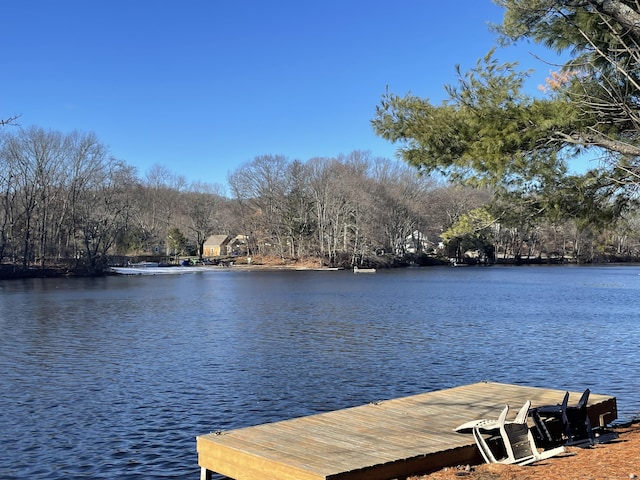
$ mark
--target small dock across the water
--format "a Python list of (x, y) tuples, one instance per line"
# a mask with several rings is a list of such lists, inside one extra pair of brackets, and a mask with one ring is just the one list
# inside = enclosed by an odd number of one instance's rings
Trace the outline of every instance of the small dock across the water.
[[(481, 462), (472, 436), (453, 432), (455, 427), (470, 420), (484, 418), (496, 418), (506, 403), (511, 406), (512, 416), (529, 399), (533, 406), (560, 403), (566, 391), (487, 382), (468, 385), (319, 414), (197, 437), (198, 462), (202, 471), (202, 479), (210, 478), (212, 471), (238, 480), (387, 480), (436, 470), (448, 466)], [(591, 393), (588, 409), (592, 425), (607, 425), (617, 418), (616, 397)], [(570, 403), (576, 403), (582, 392), (571, 392)]]

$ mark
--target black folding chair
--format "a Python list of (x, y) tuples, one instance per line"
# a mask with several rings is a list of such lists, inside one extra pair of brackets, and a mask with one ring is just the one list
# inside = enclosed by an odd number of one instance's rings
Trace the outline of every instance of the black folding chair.
[(569, 392), (565, 393), (562, 403), (537, 407), (532, 409), (530, 414), (535, 424), (537, 435), (542, 444), (549, 446), (559, 445), (582, 446), (592, 446), (595, 442), (595, 436), (588, 416), (587, 407), (590, 391), (587, 387), (576, 406), (568, 406)]

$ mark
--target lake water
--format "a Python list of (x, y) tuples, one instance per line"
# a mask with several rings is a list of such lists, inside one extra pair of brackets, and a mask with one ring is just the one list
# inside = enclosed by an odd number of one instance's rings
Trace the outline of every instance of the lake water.
[(581, 391), (588, 386), (594, 392), (617, 396), (620, 422), (640, 416), (640, 266), (609, 266), (605, 267), (488, 267), (406, 269), (356, 275), (350, 272), (267, 272), (226, 269), (197, 274), (79, 279), (43, 279), (0, 282), (0, 479), (142, 478), (199, 478), (195, 442), (197, 435), (316, 413), (485, 380)]

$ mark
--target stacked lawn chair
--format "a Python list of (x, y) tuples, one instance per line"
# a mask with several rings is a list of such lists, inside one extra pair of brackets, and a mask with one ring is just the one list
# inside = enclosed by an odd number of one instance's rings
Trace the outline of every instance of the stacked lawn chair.
[(513, 421), (507, 421), (509, 406), (505, 406), (497, 420), (478, 420), (465, 423), (455, 430), (461, 433), (471, 432), (483, 458), (488, 463), (502, 463), (524, 465), (549, 458), (564, 452), (565, 448), (561, 446), (540, 452), (527, 423), (531, 402), (527, 401), (519, 411)]
[(589, 447), (595, 444), (608, 442), (618, 437), (615, 432), (603, 430), (595, 432), (592, 426), (588, 414), (587, 405), (590, 394), (590, 390), (586, 388), (576, 405), (568, 405), (570, 393), (566, 392), (562, 402), (558, 404), (541, 406), (531, 409), (531, 416), (535, 425), (536, 436), (541, 444), (548, 447), (559, 445)]

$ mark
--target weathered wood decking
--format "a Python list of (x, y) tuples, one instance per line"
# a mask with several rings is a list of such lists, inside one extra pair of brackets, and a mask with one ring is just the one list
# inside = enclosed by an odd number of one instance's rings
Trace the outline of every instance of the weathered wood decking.
[[(239, 480), (386, 480), (435, 470), (446, 466), (481, 462), (472, 436), (455, 433), (453, 429), (466, 421), (483, 418), (496, 418), (506, 403), (511, 406), (511, 419), (526, 400), (530, 400), (533, 406), (560, 403), (565, 391), (495, 383), (485, 382), (464, 386), (273, 423), (199, 436), (197, 440), (198, 461), (204, 479), (214, 472)], [(593, 425), (608, 424), (617, 418), (616, 397), (592, 394), (589, 401), (589, 414)], [(575, 403), (583, 392), (571, 392), (570, 403)]]

